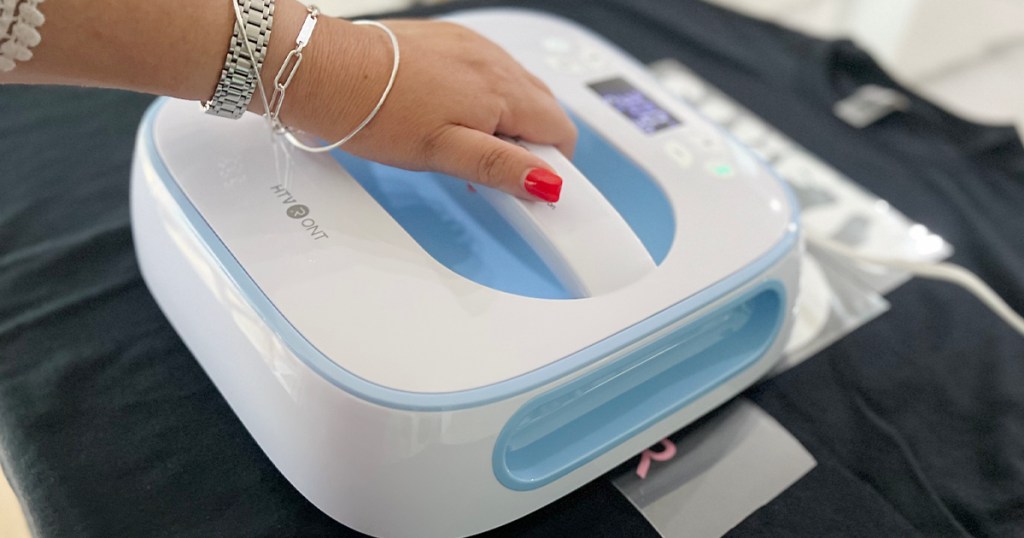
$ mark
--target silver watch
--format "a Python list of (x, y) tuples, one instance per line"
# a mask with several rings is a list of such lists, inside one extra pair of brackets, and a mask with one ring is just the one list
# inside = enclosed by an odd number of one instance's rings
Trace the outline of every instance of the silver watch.
[[(203, 105), (206, 113), (228, 118), (237, 119), (246, 111), (256, 89), (257, 79), (268, 47), (273, 20), (274, 0), (231, 0), (238, 3), (245, 24), (243, 32), (236, 22), (233, 26), (233, 33), (219, 82), (212, 98)], [(246, 43), (247, 39), (256, 58), (251, 58)]]

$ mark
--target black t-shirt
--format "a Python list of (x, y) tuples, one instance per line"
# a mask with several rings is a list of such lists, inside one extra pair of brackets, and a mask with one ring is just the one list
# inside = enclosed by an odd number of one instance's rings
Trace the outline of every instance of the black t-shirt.
[[(65, 88), (0, 87), (0, 458), (38, 536), (310, 536), (354, 534), (318, 511), (288, 484), (256, 446), (154, 304), (139, 275), (132, 248), (128, 208), (128, 177), (135, 130), (150, 97), (119, 92)], [(1024, 341), (967, 293), (948, 284), (916, 280), (891, 293), (892, 310), (800, 366), (748, 391), (748, 395), (794, 434), (819, 461), (815, 469), (732, 531), (731, 535), (1018, 535), (1024, 532)], [(549, 2), (534, 0), (518, 4), (548, 10), (584, 23), (646, 62), (667, 57), (680, 60), (853, 179), (949, 240), (957, 250), (953, 260), (975, 271), (1020, 312), (1024, 308), (1024, 151), (1013, 129), (981, 126), (962, 121), (913, 96), (911, 107), (858, 131), (831, 115), (832, 104), (866, 82), (898, 87), (870, 58), (849, 43), (811, 39), (692, 0), (600, 0)], [(655, 533), (604, 477), (495, 533), (513, 536), (649, 536)], [(412, 12), (421, 15), (490, 3), (474, 2)]]

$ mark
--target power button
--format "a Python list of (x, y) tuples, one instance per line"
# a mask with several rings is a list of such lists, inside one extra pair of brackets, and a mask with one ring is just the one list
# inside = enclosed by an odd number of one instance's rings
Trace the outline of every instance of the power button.
[(679, 142), (674, 140), (671, 140), (666, 143), (664, 148), (668, 156), (682, 168), (688, 168), (693, 164), (694, 158), (693, 154), (686, 146)]

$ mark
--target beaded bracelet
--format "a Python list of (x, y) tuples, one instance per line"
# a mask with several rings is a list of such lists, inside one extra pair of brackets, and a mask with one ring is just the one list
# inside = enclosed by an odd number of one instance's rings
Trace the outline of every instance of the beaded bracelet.
[(44, 23), (45, 19), (38, 6), (43, 0), (0, 0), (0, 72), (8, 72), (14, 69), (16, 61), (25, 62), (32, 58), (31, 48), (39, 44), (41, 36), (37, 29)]

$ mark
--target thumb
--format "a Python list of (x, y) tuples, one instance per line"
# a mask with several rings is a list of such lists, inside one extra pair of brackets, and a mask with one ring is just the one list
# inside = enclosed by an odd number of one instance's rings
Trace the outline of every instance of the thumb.
[(481, 131), (457, 125), (449, 129), (434, 150), (433, 163), (435, 168), (444, 173), (497, 189), (524, 199), (558, 202), (563, 181), (546, 162), (524, 148)]

